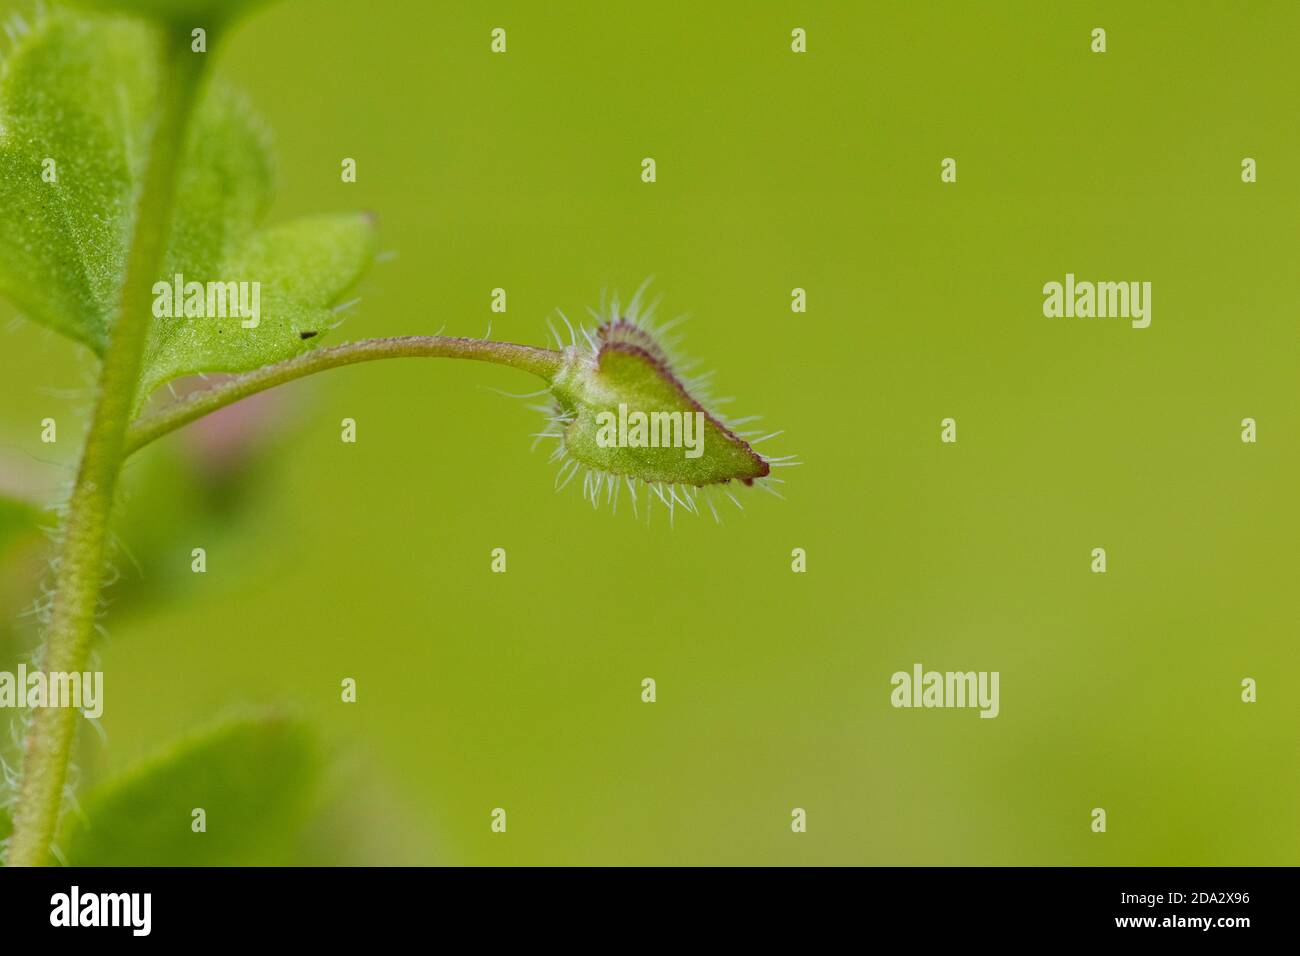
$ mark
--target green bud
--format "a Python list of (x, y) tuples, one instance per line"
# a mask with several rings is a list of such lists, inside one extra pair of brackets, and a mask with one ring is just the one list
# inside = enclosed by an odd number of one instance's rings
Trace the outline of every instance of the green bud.
[[(645, 325), (621, 316), (602, 323), (593, 336), (584, 333), (589, 347), (574, 345), (564, 348), (562, 365), (551, 380), (551, 391), (556, 403), (545, 436), (560, 440), (554, 459), (562, 462), (556, 484), (561, 487), (585, 467), (584, 491), (595, 506), (603, 492), (612, 501), (621, 483), (630, 489), (635, 507), (636, 483), (644, 483), (671, 509), (678, 503), (694, 513), (700, 490), (724, 489), (732, 481), (749, 486), (769, 478), (772, 464), (693, 394), (691, 388), (676, 375), (665, 349)], [(712, 509), (713, 503), (706, 494), (705, 502)]]

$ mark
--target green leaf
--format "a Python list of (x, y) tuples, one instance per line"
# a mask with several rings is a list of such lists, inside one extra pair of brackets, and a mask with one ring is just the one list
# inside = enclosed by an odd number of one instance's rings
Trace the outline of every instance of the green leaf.
[(191, 121), (188, 148), (178, 176), (171, 237), (164, 257), (163, 278), (182, 270), (188, 279), (203, 281), (219, 278), (226, 259), (254, 234), (258, 224), (266, 216), (274, 196), (274, 173), (269, 133), (252, 112), (244, 97), (219, 80), (213, 82)]
[[(311, 735), (302, 724), (281, 716), (244, 717), (185, 743), (140, 768), (93, 791), (83, 801), (83, 814), (73, 817), (62, 843), (68, 865), (84, 866), (227, 865), (283, 862), (283, 849), (303, 815), (317, 773), (318, 759)], [(206, 832), (193, 832), (193, 810), (205, 811)]]
[[(24, 33), (0, 74), (0, 288), (34, 319), (103, 353), (118, 300), (151, 126), (157, 110), (158, 33), (141, 21), (57, 12)], [(172, 228), (159, 281), (208, 284), (259, 283), (262, 289), (258, 327), (246, 329), (238, 318), (158, 318), (151, 326), (136, 407), (154, 388), (174, 378), (198, 372), (242, 372), (319, 346), (333, 322), (330, 307), (359, 279), (373, 259), (373, 222), (361, 215), (316, 218), (263, 231), (274, 188), (268, 136), (242, 98), (221, 82), (211, 83), (196, 110), (178, 180)]]
[(146, 141), (146, 124), (156, 83), (156, 52), (147, 34), (135, 24), (59, 16), (47, 18), (18, 39), (14, 53), (0, 67), (0, 288), (33, 318), (102, 352), (120, 283)]
[[(257, 282), (259, 307), (256, 327), (245, 327), (251, 320), (234, 313), (223, 317), (160, 319), (152, 326), (140, 393), (141, 397), (172, 378), (203, 372), (241, 372), (292, 357), (315, 346), (339, 320), (331, 308), (362, 276), (375, 254), (373, 221), (365, 215), (345, 214), (299, 220), (260, 232), (225, 256), (218, 282)], [(182, 273), (187, 283), (202, 272), (188, 268)]]

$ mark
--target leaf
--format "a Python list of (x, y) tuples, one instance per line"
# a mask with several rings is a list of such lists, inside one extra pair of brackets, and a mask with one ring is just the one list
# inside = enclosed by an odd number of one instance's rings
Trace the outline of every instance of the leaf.
[[(151, 125), (157, 109), (157, 37), (141, 21), (62, 13), (50, 14), (23, 35), (0, 73), (0, 289), (36, 320), (102, 353), (119, 296)], [(178, 179), (171, 230), (158, 281), (201, 284), (260, 282), (263, 294), (257, 328), (245, 328), (238, 318), (158, 318), (151, 324), (136, 406), (155, 388), (176, 377), (199, 372), (243, 372), (319, 346), (334, 321), (329, 309), (364, 272), (373, 258), (373, 221), (361, 215), (315, 218), (262, 231), (261, 224), (272, 202), (273, 176), (268, 136), (243, 99), (222, 82), (212, 82), (195, 110)]]
[(163, 263), (162, 277), (170, 278), (177, 271), (185, 272), (187, 278), (205, 281), (219, 277), (226, 258), (251, 237), (269, 209), (274, 196), (274, 173), (269, 131), (257, 120), (244, 97), (220, 81), (212, 83), (191, 121), (186, 158), (179, 173), (173, 215), (172, 232)]
[[(259, 314), (256, 327), (248, 328), (238, 313), (223, 317), (160, 319), (152, 327), (140, 392), (141, 398), (166, 381), (201, 372), (239, 372), (287, 359), (314, 347), (339, 320), (330, 308), (358, 281), (374, 256), (373, 222), (367, 215), (347, 214), (299, 220), (258, 233), (226, 256), (218, 283), (258, 282)], [(187, 267), (182, 273), (188, 283), (192, 276), (206, 274)]]
[[(231, 865), (283, 861), (283, 849), (302, 815), (317, 774), (318, 760), (313, 741), (304, 724), (273, 715), (243, 718), (176, 746), (172, 751), (93, 791), (83, 801), (83, 815), (74, 817), (62, 842), (69, 866), (99, 866)], [(200, 808), (206, 813), (206, 832), (192, 831), (193, 811)]]
[(145, 31), (125, 22), (50, 16), (17, 40), (16, 52), (0, 67), (0, 287), (32, 318), (102, 353), (123, 270), (135, 195), (144, 156), (145, 124), (156, 84), (156, 53)]

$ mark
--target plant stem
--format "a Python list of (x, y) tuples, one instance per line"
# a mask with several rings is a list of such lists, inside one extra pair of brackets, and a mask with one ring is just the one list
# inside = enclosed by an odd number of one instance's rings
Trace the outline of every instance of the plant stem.
[(160, 436), (250, 395), (326, 369), (372, 360), (407, 357), (433, 357), (469, 359), (505, 365), (535, 374), (549, 381), (559, 369), (563, 360), (560, 352), (516, 344), (466, 338), (435, 336), (404, 337), (369, 339), (310, 351), (292, 359), (235, 376), (211, 387), (197, 391), (133, 423), (126, 435), (125, 454), (129, 455)]
[[(76, 673), (86, 671), (105, 564), (108, 529), (116, 484), (124, 457), (125, 439), (151, 314), (151, 295), (170, 228), (173, 195), (191, 109), (199, 91), (207, 55), (190, 53), (188, 36), (169, 30), (162, 32), (163, 64), (159, 113), (146, 166), (120, 300), (103, 359), (96, 402), (67, 511), (57, 564), (53, 607), (40, 664), (46, 672)], [(11, 865), (44, 865), (47, 861), (56, 834), (79, 713), (72, 707), (36, 707), (26, 738), (7, 863)]]

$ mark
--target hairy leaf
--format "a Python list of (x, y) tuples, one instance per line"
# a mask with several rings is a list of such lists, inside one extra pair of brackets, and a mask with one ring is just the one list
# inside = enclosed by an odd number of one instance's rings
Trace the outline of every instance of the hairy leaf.
[[(361, 276), (373, 258), (373, 222), (365, 215), (348, 214), (314, 217), (267, 229), (241, 244), (223, 258), (221, 270), (212, 280), (220, 283), (257, 282), (257, 325), (228, 309), (226, 317), (158, 319), (152, 327), (140, 395), (169, 380), (198, 372), (240, 372), (285, 359), (315, 346), (339, 319), (330, 308)], [(211, 274), (183, 271), (187, 283), (194, 276)]]
[[(63, 843), (68, 864), (81, 866), (188, 865), (227, 865), (272, 862), (300, 816), (316, 777), (317, 757), (310, 735), (303, 725), (280, 716), (247, 717), (177, 746), (172, 751), (92, 792), (83, 802), (83, 814), (73, 818)], [(202, 808), (206, 817), (206, 832), (193, 831), (194, 810)]]
[(145, 120), (150, 111), (156, 79), (156, 52), (147, 33), (134, 25), (95, 18), (50, 17), (22, 36), (0, 70), (0, 288), (33, 318), (101, 352), (121, 279), (147, 135)]
[[(58, 12), (24, 32), (0, 72), (0, 287), (31, 317), (103, 353), (116, 309), (158, 96), (158, 33), (143, 21)], [(272, 201), (273, 177), (268, 137), (241, 97), (221, 82), (213, 82), (197, 106), (179, 176), (171, 234), (158, 282), (172, 286), (178, 276), (205, 289), (202, 309), (187, 315), (183, 301), (156, 308), (147, 346), (137, 405), (158, 385), (189, 373), (246, 371), (318, 346), (333, 323), (329, 309), (362, 274), (373, 259), (373, 223), (361, 215), (322, 217), (264, 230), (261, 223)], [(205, 290), (240, 282), (260, 285), (261, 301), (256, 324), (228, 314)]]

